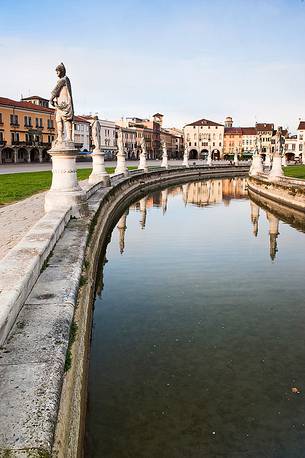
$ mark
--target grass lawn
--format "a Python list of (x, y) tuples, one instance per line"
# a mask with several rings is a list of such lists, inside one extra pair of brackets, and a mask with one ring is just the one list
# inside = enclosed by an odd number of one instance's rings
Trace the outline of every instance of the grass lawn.
[[(49, 189), (51, 184), (52, 175), (51, 171), (43, 171), (39, 172), (32, 172), (9, 174), (0, 174), (0, 205), (10, 203), (21, 200), (34, 194)], [(91, 172), (91, 169), (79, 169), (77, 172), (78, 179), (83, 180), (88, 178)], [(106, 167), (107, 172), (110, 174), (114, 173), (114, 167)], [(134, 169), (137, 167), (129, 167), (129, 169)]]
[(294, 166), (284, 167), (284, 172), (285, 176), (303, 179), (305, 179), (305, 165), (292, 165)]

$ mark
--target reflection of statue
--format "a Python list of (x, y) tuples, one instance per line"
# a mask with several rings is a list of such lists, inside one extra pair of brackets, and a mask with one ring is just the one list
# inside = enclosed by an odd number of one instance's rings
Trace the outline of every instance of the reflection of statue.
[(279, 234), (279, 220), (276, 216), (271, 213), (267, 211), (266, 214), (269, 224), (269, 234), (270, 252), (270, 256), (271, 260), (274, 260), (276, 256), (277, 250), (278, 252), (277, 243), (277, 238)]
[(91, 126), (92, 132), (92, 138), (94, 145), (94, 150), (99, 151), (101, 150), (101, 135), (100, 137), (101, 127), (98, 118), (98, 116), (94, 116)]
[(53, 90), (51, 94), (50, 104), (55, 107), (55, 116), (57, 128), (57, 136), (56, 143), (63, 143), (64, 126), (66, 129), (67, 137), (67, 141), (72, 142), (72, 123), (74, 115), (73, 101), (72, 96), (71, 84), (69, 79), (66, 75), (66, 71), (65, 67), (63, 63), (62, 63), (56, 67), (56, 71), (59, 79), (56, 86)]

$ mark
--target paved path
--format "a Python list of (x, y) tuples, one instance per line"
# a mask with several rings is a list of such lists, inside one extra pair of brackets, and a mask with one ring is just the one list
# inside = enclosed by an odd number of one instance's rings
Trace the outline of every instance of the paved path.
[[(4, 164), (0, 165), (0, 175), (3, 174), (12, 173), (31, 172), (40, 171), (51, 170), (51, 163), (32, 163), (28, 164), (24, 163), (18, 164)], [(92, 162), (77, 162), (77, 168), (92, 168)], [(161, 160), (148, 160), (147, 162), (149, 166), (158, 166), (161, 164)], [(133, 166), (137, 167), (140, 161), (126, 161), (127, 166)], [(106, 167), (115, 167), (117, 162), (113, 161), (106, 161), (105, 164)], [(179, 160), (170, 160), (169, 163), (171, 165), (181, 165), (183, 161)], [(202, 164), (204, 161), (190, 161), (190, 163), (197, 162)]]
[(4, 257), (11, 248), (18, 243), (21, 239), (29, 230), (44, 214), (44, 197), (45, 193), (40, 193), (14, 204), (0, 207), (0, 225), (1, 229), (0, 234), (0, 260)]

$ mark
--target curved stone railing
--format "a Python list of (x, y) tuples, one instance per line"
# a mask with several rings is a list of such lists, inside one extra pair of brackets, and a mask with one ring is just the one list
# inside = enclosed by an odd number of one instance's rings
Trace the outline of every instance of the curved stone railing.
[[(2, 346), (0, 352), (0, 390), (1, 394), (0, 425), (0, 455), (7, 452), (7, 456), (50, 456), (54, 452), (55, 456), (72, 457), (77, 456), (83, 411), (91, 324), (91, 305), (98, 260), (110, 230), (122, 210), (145, 192), (166, 185), (197, 179), (246, 175), (249, 166), (199, 166), (187, 168), (178, 167), (166, 169), (156, 169), (146, 172), (132, 171), (127, 177), (120, 175), (112, 177), (110, 187), (103, 187), (99, 184), (85, 185), (83, 189), (87, 197), (87, 203), (81, 218), (71, 218), (70, 207), (60, 212), (50, 212), (38, 222), (20, 243), (0, 263), (1, 281), (0, 296), (2, 313), (0, 319)], [(77, 322), (78, 328), (77, 338), (73, 348), (71, 369), (65, 377), (65, 367), (69, 362), (69, 336), (73, 319)]]
[(249, 189), (257, 194), (270, 199), (278, 203), (299, 211), (305, 212), (305, 180), (281, 176), (277, 177), (276, 180), (270, 180), (268, 174), (264, 173), (257, 173), (254, 175), (249, 177), (248, 184)]

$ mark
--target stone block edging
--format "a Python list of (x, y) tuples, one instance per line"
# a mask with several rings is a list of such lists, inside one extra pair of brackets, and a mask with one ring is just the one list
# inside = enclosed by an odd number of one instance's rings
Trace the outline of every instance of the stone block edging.
[(291, 208), (305, 213), (305, 180), (291, 179), (288, 177), (282, 177), (275, 181), (268, 181), (268, 174), (256, 174), (258, 175), (248, 177), (248, 186), (251, 191), (257, 193), (257, 194)]

